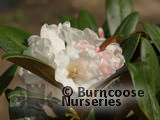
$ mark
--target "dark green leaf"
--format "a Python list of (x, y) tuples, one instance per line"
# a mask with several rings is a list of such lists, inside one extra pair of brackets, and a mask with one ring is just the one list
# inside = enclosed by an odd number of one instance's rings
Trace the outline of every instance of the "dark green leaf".
[(154, 95), (160, 90), (160, 67), (158, 58), (152, 46), (148, 40), (144, 38), (142, 38), (141, 51), (141, 61), (147, 64), (148, 69), (145, 69), (143, 70), (144, 74), (144, 78), (151, 87), (152, 91), (153, 91)]
[(113, 35), (119, 25), (120, 25), (121, 21), (121, 16), (120, 9), (119, 0), (106, 0), (106, 14), (108, 22), (109, 30), (111, 35)]
[(120, 0), (121, 14), (121, 20), (123, 21), (129, 14), (133, 12), (133, 8), (132, 1), (130, 0)]
[(92, 14), (85, 10), (81, 10), (83, 11), (80, 11), (79, 15), (78, 20), (79, 29), (84, 30), (82, 29), (89, 28), (96, 32), (97, 34), (98, 32), (98, 27), (94, 18), (92, 15)]
[(2, 48), (6, 53), (13, 54), (22, 53), (27, 47), (27, 45), (25, 41), (31, 34), (17, 28), (13, 27), (11, 27), (0, 25), (0, 48)]
[(134, 34), (128, 38), (124, 44), (122, 44), (123, 54), (125, 58), (125, 61), (128, 62), (130, 61), (133, 55), (134, 54), (139, 42), (140, 38), (141, 35), (137, 33), (135, 34)]
[(134, 87), (137, 90), (144, 90), (144, 97), (138, 97), (137, 95), (137, 100), (139, 105), (141, 109), (145, 114), (148, 118), (150, 120), (159, 120), (160, 116), (160, 108), (157, 100), (155, 94), (159, 91), (160, 87), (159, 79), (160, 77), (160, 68), (158, 60), (158, 58), (152, 46), (148, 40), (144, 38), (142, 38), (141, 51), (141, 61), (144, 63), (142, 68), (140, 72), (139, 68), (134, 65), (130, 64), (127, 64), (129, 70), (131, 75)]
[(78, 19), (76, 18), (75, 18), (71, 19), (70, 23), (71, 21), (71, 25), (73, 28), (77, 28), (78, 30)]
[(6, 72), (5, 70), (5, 74), (4, 72), (2, 76), (0, 76), (0, 96), (1, 96), (8, 86), (12, 80), (17, 70), (18, 66), (16, 65), (12, 65)]
[(67, 22), (65, 21), (70, 21), (72, 19), (70, 17), (64, 14), (59, 14), (58, 16), (62, 23)]
[(111, 37), (108, 24), (108, 23), (107, 19), (103, 25), (103, 29), (105, 34), (105, 38), (107, 38)]
[(160, 28), (158, 26), (149, 24), (150, 23), (145, 22), (141, 22), (141, 23), (143, 26), (145, 30), (146, 30), (150, 37), (153, 41), (154, 45), (155, 44), (159, 51), (160, 51)]
[(156, 98), (150, 86), (147, 82), (143, 77), (144, 76), (140, 70), (135, 65), (131, 64), (127, 64), (127, 66), (130, 72), (132, 79), (134, 87), (137, 90), (144, 90), (144, 97), (142, 97), (136, 96), (138, 103), (141, 109), (148, 118), (150, 120), (159, 120), (160, 116), (160, 108), (157, 100), (156, 99)]
[(7, 55), (3, 56), (3, 59), (5, 59), (18, 65), (28, 70), (42, 78), (46, 80), (57, 87), (62, 88), (62, 85), (55, 80), (55, 72), (54, 68), (53, 68), (45, 63), (35, 58), (25, 55), (19, 55), (14, 54), (10, 55)]
[(138, 12), (134, 12), (132, 13), (124, 19), (124, 20), (121, 24), (116, 31), (115, 35), (121, 35), (122, 33), (123, 37), (120, 42), (122, 42), (125, 37), (126, 39), (126, 37), (134, 32), (135, 32), (137, 24), (138, 24), (139, 17), (139, 13)]
[(88, 23), (88, 22), (85, 18), (81, 17), (79, 17), (78, 20), (78, 27), (80, 30), (84, 30), (86, 28), (91, 28), (89, 24)]
[(124, 19), (125, 18), (131, 13), (132, 13), (133, 9), (133, 6), (131, 0), (106, 0), (106, 14), (109, 28), (110, 34), (113, 35), (118, 27)]
[(96, 120), (95, 113), (93, 109), (92, 109), (88, 116), (86, 120)]

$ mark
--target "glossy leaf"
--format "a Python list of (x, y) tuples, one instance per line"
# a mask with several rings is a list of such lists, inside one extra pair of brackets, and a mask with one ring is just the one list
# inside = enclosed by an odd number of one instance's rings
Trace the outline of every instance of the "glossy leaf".
[(120, 0), (119, 3), (120, 1), (121, 13), (121, 20), (123, 21), (129, 14), (133, 12), (133, 5), (131, 0)]
[(6, 53), (13, 54), (18, 54), (16, 53), (20, 54), (21, 53), (28, 47), (26, 42), (27, 38), (32, 34), (29, 33), (14, 27), (12, 27), (0, 25), (0, 48), (6, 52)]
[(160, 89), (160, 79), (159, 81), (160, 75), (160, 67), (158, 58), (152, 46), (148, 40), (144, 38), (142, 38), (141, 51), (141, 61), (147, 64), (148, 65), (148, 69), (145, 69), (143, 70), (144, 78), (151, 87), (151, 90), (152, 88), (154, 94), (156, 94)]
[(103, 29), (105, 34), (105, 38), (107, 38), (111, 37), (111, 35), (109, 29), (108, 21), (106, 20), (103, 25)]
[(110, 34), (113, 35), (118, 27), (127, 15), (128, 16), (133, 10), (133, 8), (131, 0), (106, 0), (106, 14), (109, 28)]
[(137, 33), (135, 34), (134, 34), (128, 38), (124, 44), (122, 44), (122, 47), (121, 45), (123, 52), (123, 54), (125, 58), (125, 61), (128, 62), (130, 61), (134, 54), (138, 45), (140, 38), (141, 35)]
[(0, 96), (1, 96), (8, 86), (12, 80), (17, 70), (18, 66), (17, 65), (13, 65), (5, 71), (2, 75), (1, 77), (0, 75)]
[(120, 25), (121, 21), (121, 16), (120, 9), (119, 0), (106, 0), (106, 14), (108, 22), (109, 30), (111, 35), (113, 35), (119, 25)]
[(3, 59), (7, 60), (16, 64), (28, 70), (42, 78), (46, 80), (52, 84), (59, 88), (62, 88), (62, 85), (55, 80), (55, 72), (54, 68), (53, 68), (45, 63), (35, 58), (25, 55), (19, 55), (13, 54), (11, 55), (7, 55), (3, 56)]
[(70, 21), (72, 19), (70, 17), (64, 14), (59, 14), (58, 16), (62, 23), (67, 22), (65, 21)]
[(129, 35), (135, 32), (138, 22), (139, 18), (139, 13), (138, 12), (134, 12), (132, 13), (124, 19), (124, 20), (118, 28), (115, 33), (115, 35), (123, 35), (123, 37), (120, 42), (122, 42), (124, 38), (125, 38)]
[(155, 44), (159, 51), (160, 53), (160, 28), (158, 26), (149, 24), (150, 23), (145, 22), (141, 22), (141, 23), (143, 26), (145, 30), (146, 30), (150, 37), (153, 41), (154, 45)]
[(81, 10), (83, 11), (80, 11), (79, 15), (78, 20), (79, 29), (84, 30), (82, 29), (89, 28), (96, 32), (97, 34), (98, 32), (98, 27), (94, 18), (92, 15), (92, 14), (85, 10)]
[(159, 120), (160, 116), (160, 108), (157, 100), (155, 95), (160, 89), (159, 79), (160, 77), (160, 68), (158, 58), (152, 46), (148, 40), (144, 38), (142, 38), (141, 51), (141, 60), (144, 64), (145, 63), (140, 72), (139, 68), (132, 64), (127, 64), (127, 66), (130, 72), (132, 79), (134, 87), (137, 90), (144, 90), (144, 97), (137, 97), (137, 100), (139, 105), (141, 109), (145, 114), (148, 118), (150, 120)]
[[(132, 79), (134, 87), (137, 90), (144, 90), (144, 96), (142, 97), (136, 96), (138, 103), (141, 109), (147, 117), (150, 120), (159, 120), (160, 116), (160, 108), (153, 91), (152, 90), (152, 89), (145, 79), (142, 77), (146, 74), (143, 75), (141, 71), (140, 72), (139, 68), (132, 64), (127, 64), (127, 66), (130, 72)], [(147, 69), (146, 67), (145, 69)]]

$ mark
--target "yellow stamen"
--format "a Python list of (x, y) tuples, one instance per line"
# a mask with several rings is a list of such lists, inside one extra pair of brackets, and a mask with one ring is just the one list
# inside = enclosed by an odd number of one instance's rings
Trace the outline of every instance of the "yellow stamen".
[(78, 78), (79, 76), (78, 71), (79, 73), (78, 68), (78, 66), (76, 65), (72, 65), (68, 67), (67, 67), (66, 71), (66, 75), (68, 75), (68, 77), (72, 78), (74, 80)]

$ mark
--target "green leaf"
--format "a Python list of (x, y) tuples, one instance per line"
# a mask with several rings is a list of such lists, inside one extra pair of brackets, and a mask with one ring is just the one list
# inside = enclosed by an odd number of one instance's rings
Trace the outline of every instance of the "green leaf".
[(77, 28), (78, 30), (78, 19), (76, 18), (75, 18), (71, 19), (70, 23), (71, 21), (71, 25), (73, 28)]
[(92, 109), (87, 118), (87, 119), (84, 120), (96, 120), (95, 113), (93, 109)]
[(134, 34), (128, 38), (124, 44), (122, 44), (122, 47), (121, 45), (123, 52), (123, 54), (125, 58), (125, 61), (128, 62), (130, 61), (134, 54), (138, 45), (140, 38), (141, 35), (137, 33), (135, 34)]
[(151, 39), (152, 39), (154, 44), (155, 44), (159, 51), (160, 53), (160, 28), (158, 26), (149, 24), (150, 23), (145, 22), (141, 22), (142, 25), (149, 35)]
[(92, 14), (85, 10), (81, 10), (83, 11), (80, 11), (78, 19), (78, 23), (79, 29), (84, 30), (82, 29), (89, 28), (96, 32), (97, 34), (98, 32), (98, 27), (94, 18), (92, 15)]
[(142, 38), (141, 51), (141, 61), (147, 64), (148, 69), (145, 69), (143, 70), (144, 74), (144, 78), (151, 87), (151, 90), (152, 88), (154, 94), (156, 94), (160, 89), (160, 79), (159, 81), (160, 75), (160, 67), (158, 58), (152, 46), (148, 40), (144, 38)]
[(111, 37), (109, 29), (108, 21), (106, 20), (103, 25), (103, 29), (105, 34), (105, 38), (107, 38)]
[(118, 27), (124, 19), (125, 18), (131, 13), (132, 13), (133, 9), (133, 6), (131, 0), (106, 0), (106, 14), (109, 28), (110, 34), (113, 35)]
[(87, 20), (85, 18), (81, 17), (79, 17), (78, 20), (78, 27), (80, 30), (84, 30), (86, 28), (90, 28), (91, 29), (90, 25), (89, 25)]
[(26, 55), (12, 54), (11, 55), (7, 55), (3, 56), (2, 60), (3, 59), (4, 61), (4, 59), (14, 63), (28, 70), (42, 78), (54, 85), (59, 88), (62, 88), (63, 86), (55, 80), (55, 72), (54, 68), (53, 68), (47, 64), (37, 59)]
[(121, 21), (121, 16), (120, 9), (119, 0), (106, 0), (106, 14), (108, 22), (109, 30), (111, 35), (113, 35), (119, 25), (120, 25)]
[(18, 66), (16, 65), (12, 65), (11, 67), (6, 70), (8, 71), (4, 71), (6, 72), (2, 74), (4, 75), (0, 76), (0, 96), (1, 96), (8, 86), (12, 80), (17, 70)]
[(120, 0), (121, 14), (121, 20), (123, 21), (129, 14), (133, 12), (133, 5), (131, 0)]
[(139, 13), (138, 12), (134, 12), (132, 13), (124, 19), (124, 20), (118, 28), (115, 33), (115, 35), (123, 35), (123, 37), (120, 42), (122, 42), (125, 37), (126, 39), (126, 37), (134, 32), (135, 32), (137, 24), (138, 24), (139, 17)]
[(160, 89), (160, 84), (159, 80), (160, 76), (160, 68), (158, 58), (152, 46), (148, 40), (144, 38), (142, 38), (141, 49), (141, 61), (144, 63), (142, 68), (140, 72), (139, 68), (134, 65), (130, 64), (127, 64), (129, 70), (131, 75), (134, 87), (137, 90), (144, 90), (145, 97), (137, 97), (137, 100), (139, 105), (141, 109), (145, 114), (148, 118), (150, 120), (159, 120), (160, 116), (160, 108), (158, 102), (156, 98), (156, 94)]
[(70, 17), (64, 14), (59, 14), (58, 16), (62, 23), (67, 22), (65, 21), (70, 21), (72, 19)]
[(152, 89), (145, 79), (144, 80), (142, 72), (134, 65), (132, 64), (127, 64), (127, 66), (130, 72), (132, 79), (134, 87), (137, 90), (144, 90), (144, 97), (140, 97), (136, 96), (138, 103), (141, 109), (147, 117), (150, 120), (159, 120), (160, 116), (160, 108), (157, 100), (156, 99), (156, 98), (152, 90)]
[(12, 27), (0, 25), (0, 48), (6, 52), (6, 53), (11, 54), (19, 54), (23, 52), (27, 47), (27, 45), (25, 41), (31, 34), (29, 33), (14, 27)]

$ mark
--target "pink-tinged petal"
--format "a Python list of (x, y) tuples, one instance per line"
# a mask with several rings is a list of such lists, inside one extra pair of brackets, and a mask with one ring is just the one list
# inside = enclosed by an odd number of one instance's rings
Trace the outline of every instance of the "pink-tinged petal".
[(104, 55), (100, 57), (102, 58), (101, 59), (102, 61), (100, 66), (99, 69), (104, 75), (108, 75), (113, 74), (116, 70), (116, 68), (112, 60), (112, 55), (108, 52), (103, 52), (99, 53)]
[(122, 54), (122, 50), (119, 45), (118, 43), (111, 43), (111, 44), (107, 46), (105, 50), (109, 51), (113, 54), (115, 55), (120, 53), (121, 54)]
[(105, 48), (107, 49), (103, 50), (105, 51), (99, 52), (99, 56), (101, 57), (101, 64), (99, 68), (99, 69), (103, 74), (105, 78), (108, 77), (116, 72), (116, 70), (123, 66), (125, 61), (125, 60), (122, 54), (122, 50), (119, 45), (120, 44), (110, 44), (112, 45), (108, 45), (110, 46)]
[(105, 36), (103, 28), (99, 27), (101, 28), (98, 28), (98, 33), (100, 38), (105, 38)]
[(116, 69), (112, 63), (110, 62), (112, 61), (107, 61), (103, 62), (100, 66), (99, 69), (103, 74), (104, 75), (110, 75), (114, 73), (115, 73)]
[(114, 64), (116, 64), (116, 68), (119, 69), (124, 65), (125, 61), (125, 59), (123, 55), (121, 54), (117, 54), (116, 56), (117, 62)]
[(106, 59), (111, 59), (112, 58), (112, 54), (108, 51), (106, 50), (98, 53), (102, 60), (103, 59), (105, 58)]
[(89, 42), (85, 40), (81, 40), (81, 41), (75, 44), (75, 47), (81, 50), (81, 51), (85, 51), (90, 49), (94, 49), (94, 46), (90, 44), (89, 43)]

